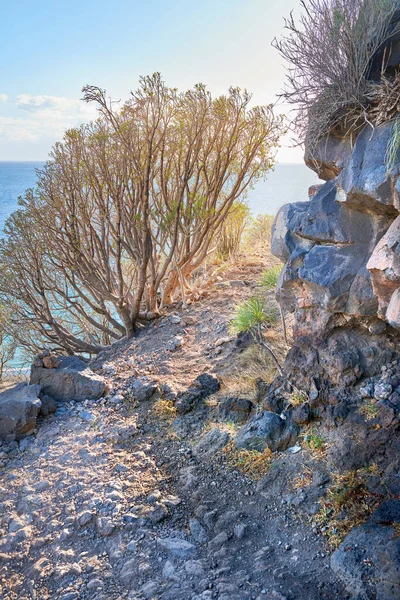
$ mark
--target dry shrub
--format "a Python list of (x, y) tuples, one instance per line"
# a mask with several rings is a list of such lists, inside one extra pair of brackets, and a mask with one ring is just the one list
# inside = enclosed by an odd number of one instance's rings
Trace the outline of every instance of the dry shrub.
[(223, 449), (229, 467), (237, 470), (251, 479), (257, 481), (267, 474), (272, 461), (272, 452), (267, 448), (262, 452), (252, 450), (240, 449), (236, 449), (232, 440)]
[(175, 419), (177, 413), (175, 405), (171, 401), (164, 399), (160, 399), (155, 402), (152, 408), (153, 415), (160, 419), (167, 421), (171, 421), (171, 420)]
[(277, 370), (271, 359), (262, 347), (257, 344), (253, 344), (242, 352), (228, 370), (223, 374), (223, 382), (224, 388), (229, 390), (229, 393), (239, 393), (253, 394), (256, 380), (260, 378), (270, 383), (277, 376)]
[(253, 253), (258, 251), (262, 251), (266, 249), (269, 251), (270, 247), (272, 226), (274, 221), (274, 216), (270, 215), (266, 215), (259, 215), (252, 219), (247, 228), (244, 235), (244, 239), (243, 248)]
[(350, 530), (366, 521), (376, 507), (380, 499), (369, 492), (366, 486), (367, 478), (372, 475), (376, 475), (379, 469), (374, 463), (369, 467), (340, 474), (333, 473), (333, 483), (329, 488), (326, 495), (320, 502), (320, 509), (315, 518), (315, 522), (321, 526), (323, 532), (332, 548), (336, 548), (341, 542)]
[(398, 7), (398, 0), (301, 0), (302, 13), (297, 23), (292, 13), (285, 23), (287, 34), (280, 41), (274, 40), (274, 45), (289, 64), (287, 76), (287, 86), (282, 95), (286, 102), (295, 106), (296, 116), (293, 124), (300, 142), (307, 140), (311, 150), (327, 134), (338, 128), (352, 131), (367, 120), (366, 108), (369, 104), (368, 96), (369, 88), (368, 78), (372, 60), (390, 36), (399, 31), (399, 25), (390, 24)]
[(218, 242), (216, 248), (216, 257), (218, 261), (225, 261), (237, 255), (239, 251), (244, 231), (251, 221), (250, 210), (248, 206), (243, 201), (236, 201), (225, 221), (221, 231), (218, 236)]

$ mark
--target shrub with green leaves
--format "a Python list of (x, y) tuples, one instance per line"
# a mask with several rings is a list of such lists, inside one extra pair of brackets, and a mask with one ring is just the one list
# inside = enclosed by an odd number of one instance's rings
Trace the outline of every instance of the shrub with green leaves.
[(282, 269), (282, 265), (274, 265), (274, 266), (263, 272), (260, 279), (260, 285), (264, 288), (269, 289), (273, 289), (276, 287), (278, 279)]

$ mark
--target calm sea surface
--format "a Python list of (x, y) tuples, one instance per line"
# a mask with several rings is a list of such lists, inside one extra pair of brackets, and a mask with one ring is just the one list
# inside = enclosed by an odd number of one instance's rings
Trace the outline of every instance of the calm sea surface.
[[(279, 164), (265, 182), (258, 183), (255, 189), (250, 191), (248, 198), (249, 205), (253, 214), (275, 214), (282, 205), (291, 202), (304, 201), (308, 199), (308, 188), (319, 181), (316, 175), (302, 164)], [(0, 231), (2, 230), (6, 219), (17, 207), (18, 197), (23, 194), (26, 189), (35, 185), (36, 175), (35, 169), (40, 167), (44, 164), (40, 162), (0, 162)]]

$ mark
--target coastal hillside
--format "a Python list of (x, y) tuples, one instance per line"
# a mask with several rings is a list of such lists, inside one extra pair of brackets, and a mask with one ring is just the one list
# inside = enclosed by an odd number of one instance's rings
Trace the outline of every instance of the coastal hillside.
[[(182, 91), (167, 84), (159, 72), (143, 77), (125, 102), (112, 99), (103, 87), (84, 85), (83, 105), (96, 113), (94, 120), (66, 130), (5, 224), (0, 251), (0, 599), (15, 600), (398, 600), (400, 593), (400, 9), (399, 0), (302, 0), (286, 18), (284, 32), (271, 43), (287, 66), (286, 84), (279, 98), (295, 110), (288, 119), (279, 114), (277, 103), (257, 104), (245, 88), (230, 86), (224, 95), (215, 95), (202, 82)], [(251, 214), (247, 196), (272, 173), (283, 142), (291, 133), (304, 150), (304, 160), (315, 181), (272, 216)], [(19, 355), (30, 361), (29, 375), (7, 380), (7, 366)], [(53, 98), (32, 99), (22, 95), (17, 102), (30, 111), (61, 104)]]

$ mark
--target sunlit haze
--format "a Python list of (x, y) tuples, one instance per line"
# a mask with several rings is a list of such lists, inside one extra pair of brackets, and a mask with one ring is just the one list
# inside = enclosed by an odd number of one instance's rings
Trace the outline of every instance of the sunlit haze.
[[(206, 83), (214, 95), (224, 93), (230, 85), (246, 88), (253, 93), (253, 103), (260, 104), (274, 102), (284, 83), (284, 65), (276, 50), (271, 45), (272, 39), (282, 33), (284, 17), (299, 6), (299, 0), (204, 0), (200, 2), (177, 0), (152, 0), (145, 2), (134, 0), (117, 0), (113, 3), (103, 0), (93, 0), (62, 2), (37, 1), (33, 11), (31, 0), (2, 4), (2, 21), (0, 83), (0, 160), (44, 160), (54, 142), (61, 137), (65, 129), (89, 120), (95, 115), (93, 108), (80, 102), (82, 85), (90, 83), (105, 88), (111, 98), (124, 100), (137, 85), (139, 76), (160, 71), (168, 85), (184, 90), (199, 82)], [(289, 140), (279, 152), (279, 162), (302, 162), (302, 150), (291, 148)], [(284, 112), (285, 106), (278, 106), (277, 111)]]

